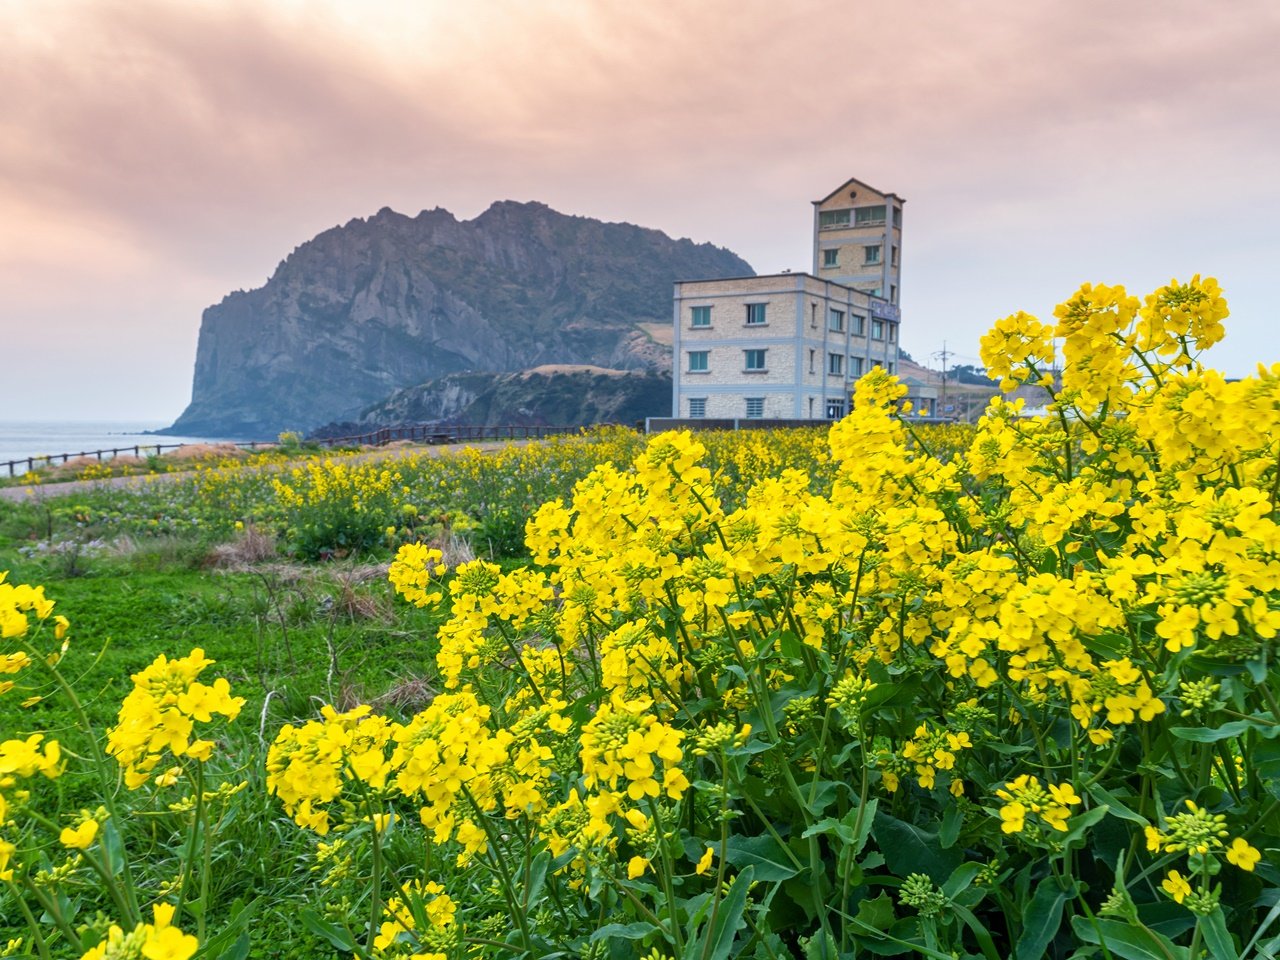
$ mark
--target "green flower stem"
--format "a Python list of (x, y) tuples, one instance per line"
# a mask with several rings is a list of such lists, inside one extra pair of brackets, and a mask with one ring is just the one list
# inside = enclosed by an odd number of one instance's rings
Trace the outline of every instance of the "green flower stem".
[(13, 899), (17, 902), (30, 931), (32, 939), (36, 946), (41, 957), (47, 960), (52, 956), (37, 922), (26, 903), (18, 887), (13, 882), (7, 882), (10, 892)]
[(674, 873), (674, 866), (667, 848), (661, 816), (657, 801), (653, 798), (648, 798), (648, 805), (657, 836), (659, 853), (663, 868), (660, 877), (668, 908), (668, 916), (670, 920), (670, 927), (677, 954), (682, 956), (684, 951), (683, 935), (677, 914), (677, 907), (672, 878)]
[(370, 916), (366, 947), (367, 952), (371, 955), (374, 953), (376, 936), (378, 932), (382, 906), (381, 897), (381, 886), (383, 867), (383, 856), (377, 820), (373, 819), (371, 823), (372, 851), (373, 855), (372, 878), (372, 887), (370, 897)]
[[(117, 910), (121, 911), (122, 915), (127, 914), (128, 904), (106, 861), (106, 851), (104, 846), (104, 859), (100, 862), (92, 857), (87, 848), (80, 851), (81, 856), (90, 866), (103, 882)], [(56, 835), (60, 832), (58, 825), (53, 821), (28, 807), (25, 811), (25, 815), (35, 822), (44, 826)]]
[[(30, 887), (32, 893), (40, 904), (42, 908), (53, 920), (58, 929), (71, 945), (79, 947), (79, 939), (74, 929), (59, 907), (55, 898), (44, 893), (32, 883)], [(29, 909), (21, 898), (17, 897), (25, 915), (30, 917)], [(29, 922), (33, 925), (33, 929), (37, 929), (34, 925), (34, 917)]]
[[(196, 874), (194, 868), (197, 840), (202, 839), (207, 850), (208, 838), (203, 836), (203, 822), (205, 816), (203, 762), (196, 761), (195, 783), (196, 803), (191, 825), (186, 853), (183, 864), (183, 878), (174, 915), (174, 923), (179, 924), (187, 898), (187, 891)], [(200, 895), (201, 908), (197, 916), (198, 940), (204, 942), (205, 915), (208, 909), (207, 894), (207, 870), (202, 870)]]
[[(115, 830), (119, 836), (118, 825), (121, 821), (115, 799), (112, 781), (106, 776), (106, 761), (94, 730), (80, 699), (55, 664), (50, 664), (42, 657), (36, 657), (48, 670), (63, 694), (68, 698), (82, 730), (87, 734), (91, 747), (95, 770), (98, 776), (102, 792), (102, 798), (110, 816), (105, 828)], [(123, 836), (120, 835), (122, 853), (120, 867), (126, 909), (121, 919), (122, 923), (133, 926), (141, 921), (141, 912), (138, 904), (128, 856), (124, 851)]]
[(488, 818), (475, 800), (468, 788), (464, 785), (461, 790), (475, 812), (476, 817), (485, 833), (488, 843), (488, 856), (500, 875), (503, 886), (504, 896), (520, 930), (523, 945), (526, 951), (533, 952), (532, 939), (528, 926), (527, 918), (519, 907), (515, 894), (513, 880), (501, 851), (501, 846)]

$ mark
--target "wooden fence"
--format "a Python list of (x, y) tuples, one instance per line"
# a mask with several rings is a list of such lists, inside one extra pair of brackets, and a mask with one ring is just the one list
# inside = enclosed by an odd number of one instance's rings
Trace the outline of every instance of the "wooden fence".
[[(483, 440), (532, 439), (578, 432), (584, 428), (565, 426), (507, 426), (412, 426), (385, 428), (366, 434), (306, 441), (306, 444), (330, 448), (338, 446), (380, 446), (399, 441), (438, 444)], [(187, 445), (179, 443), (168, 444), (158, 443), (26, 457), (0, 463), (0, 475), (7, 471), (8, 477), (81, 458), (94, 458), (100, 462), (125, 454), (137, 457), (158, 455), (167, 450), (177, 449)], [(234, 445), (247, 449), (269, 448), (279, 445), (269, 441), (243, 441)]]

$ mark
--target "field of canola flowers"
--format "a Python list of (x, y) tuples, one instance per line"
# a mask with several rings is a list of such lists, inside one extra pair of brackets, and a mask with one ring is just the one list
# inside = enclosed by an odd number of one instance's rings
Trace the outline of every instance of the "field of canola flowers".
[[(0, 896), (12, 954), (101, 958), (312, 956), (454, 960), (465, 957), (756, 958), (1254, 958), (1280, 953), (1280, 525), (1280, 364), (1230, 383), (1200, 359), (1223, 336), (1226, 305), (1215, 282), (1197, 277), (1136, 299), (1119, 287), (1084, 286), (1045, 323), (1021, 313), (999, 322), (982, 343), (983, 361), (1005, 387), (1039, 382), (1056, 395), (1050, 417), (1023, 419), (1016, 404), (996, 401), (975, 429), (924, 430), (900, 415), (905, 388), (878, 371), (858, 381), (854, 412), (824, 435), (599, 437), (435, 464), (318, 462), (278, 475), (212, 471), (168, 492), (65, 508), (106, 530), (269, 528), (297, 558), (396, 550), (388, 578), (408, 610), (431, 613), (432, 695), (421, 709), (324, 705), (279, 726), (254, 725), (249, 691), (227, 681), (201, 649), (167, 652), (136, 674), (109, 730), (94, 730), (74, 681), (75, 632), (40, 586), (0, 583), (4, 697), (62, 699), (73, 722), (0, 742)], [(229, 837), (277, 850), (264, 888), (217, 897)], [(461, 534), (489, 558), (446, 564), (442, 544)], [(505, 531), (524, 517), (526, 563)]]

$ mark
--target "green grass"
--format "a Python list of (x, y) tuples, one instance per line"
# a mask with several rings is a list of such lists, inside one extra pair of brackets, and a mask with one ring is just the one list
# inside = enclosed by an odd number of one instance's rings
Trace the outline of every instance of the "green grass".
[[(0, 528), (11, 535), (0, 541), (0, 567), (11, 582), (43, 584), (58, 613), (71, 620), (71, 646), (60, 667), (80, 695), (91, 726), (101, 733), (112, 725), (134, 674), (161, 653), (180, 657), (197, 646), (218, 663), (209, 673), (227, 678), (246, 704), (221, 747), (243, 765), (231, 778), (249, 780), (249, 787), (231, 799), (214, 836), (214, 885), (210, 915), (216, 931), (236, 901), (251, 902), (267, 889), (271, 897), (258, 904), (251, 936), (253, 958), (300, 958), (333, 955), (333, 949), (307, 932), (297, 919), (300, 905), (313, 905), (319, 892), (309, 871), (315, 839), (295, 827), (265, 790), (263, 764), (266, 748), (282, 724), (314, 717), (323, 703), (381, 702), (383, 712), (412, 714), (430, 693), (420, 679), (433, 673), (435, 625), (429, 615), (398, 600), (375, 564), (350, 562), (303, 566), (272, 560), (236, 572), (206, 567), (213, 544), (200, 537), (161, 537), (130, 542), (125, 550), (81, 556), (72, 564), (65, 555), (29, 557), (20, 552), (33, 511), (25, 507), (0, 518)], [(60, 741), (70, 755), (87, 756), (90, 744), (65, 696), (46, 688), (47, 698), (24, 709), (16, 692), (0, 698), (0, 738), (23, 737), (37, 731)], [(131, 829), (131, 846), (151, 889), (175, 875), (180, 854), (171, 837), (182, 835), (182, 818), (163, 807), (175, 797), (161, 792), (142, 827)], [(84, 764), (73, 764), (66, 775), (38, 786), (40, 803), (63, 811), (98, 805), (97, 781)], [(110, 906), (87, 890), (79, 915), (83, 923)], [(24, 932), (0, 905), (0, 944)]]

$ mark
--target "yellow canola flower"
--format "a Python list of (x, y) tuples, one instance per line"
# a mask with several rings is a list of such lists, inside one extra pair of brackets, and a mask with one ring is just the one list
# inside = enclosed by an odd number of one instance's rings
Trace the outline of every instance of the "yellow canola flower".
[(206, 658), (202, 649), (196, 648), (186, 657), (170, 660), (162, 653), (147, 667), (132, 677), (134, 686), (121, 705), (116, 726), (108, 731), (107, 753), (115, 757), (124, 770), (126, 785), (133, 790), (151, 778), (151, 772), (167, 751), (175, 757), (190, 756), (198, 760), (207, 760), (213, 748), (212, 741), (192, 738), (196, 723), (207, 724), (217, 715), (233, 720), (239, 713), (245, 699), (233, 696), (226, 678), (218, 678), (210, 685), (203, 684), (197, 678), (213, 661)]
[(1191, 894), (1192, 889), (1187, 879), (1182, 876), (1177, 870), (1170, 870), (1166, 877), (1160, 885), (1174, 901), (1180, 904)]
[(695, 872), (700, 875), (706, 874), (712, 865), (714, 856), (714, 847), (708, 846), (696, 865)]
[(1261, 858), (1261, 853), (1242, 838), (1237, 837), (1232, 842), (1226, 853), (1226, 858), (1229, 862), (1246, 871), (1253, 871), (1257, 863)]
[(83, 850), (89, 847), (99, 832), (99, 825), (94, 819), (86, 819), (79, 826), (63, 828), (60, 833), (59, 840), (63, 846), (73, 849)]
[(108, 960), (137, 957), (147, 960), (189, 960), (199, 947), (198, 939), (171, 925), (175, 907), (169, 904), (156, 904), (153, 909), (154, 923), (139, 923), (131, 932), (126, 933), (117, 925), (110, 926), (107, 937), (81, 955), (81, 960)]

